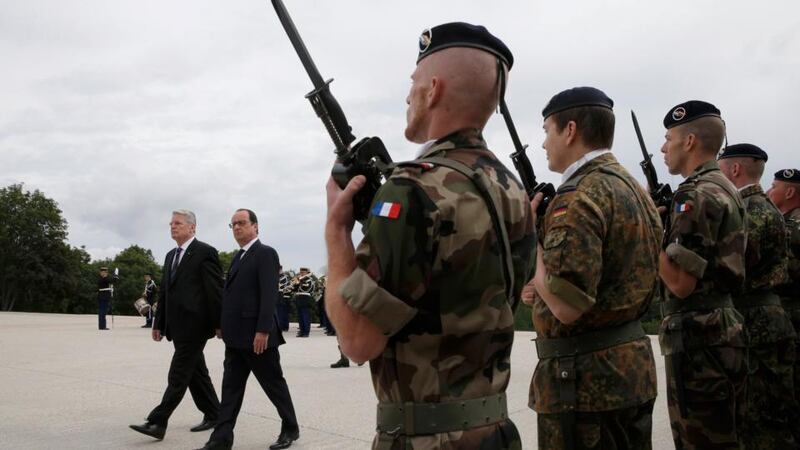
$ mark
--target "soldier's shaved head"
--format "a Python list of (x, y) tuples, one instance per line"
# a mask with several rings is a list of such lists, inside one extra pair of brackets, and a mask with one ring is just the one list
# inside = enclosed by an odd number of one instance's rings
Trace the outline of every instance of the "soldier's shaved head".
[(406, 137), (413, 142), (423, 142), (430, 139), (436, 139), (459, 129), (470, 128), (482, 129), (496, 108), (499, 100), (499, 86), (497, 72), (497, 58), (488, 52), (472, 48), (456, 47), (439, 51), (427, 57), (420, 62), (412, 76), (413, 83), (407, 99), (408, 107)]
[(727, 178), (733, 182), (738, 187), (742, 187), (751, 184), (759, 182), (763, 174), (765, 167), (765, 161), (746, 156), (741, 157), (730, 157), (719, 160), (720, 168)]

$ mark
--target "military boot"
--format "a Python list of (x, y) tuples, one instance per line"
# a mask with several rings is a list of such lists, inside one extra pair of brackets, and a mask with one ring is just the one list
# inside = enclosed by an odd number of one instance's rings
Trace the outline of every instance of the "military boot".
[(333, 368), (345, 368), (350, 366), (350, 361), (346, 357), (342, 357), (341, 359), (336, 362), (331, 364), (330, 367)]

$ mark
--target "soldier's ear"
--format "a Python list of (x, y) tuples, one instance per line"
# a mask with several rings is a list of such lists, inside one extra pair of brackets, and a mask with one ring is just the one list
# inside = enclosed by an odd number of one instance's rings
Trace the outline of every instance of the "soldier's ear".
[(435, 107), (441, 100), (443, 95), (445, 86), (443, 81), (440, 77), (433, 76), (430, 83), (430, 87), (426, 95), (426, 105), (427, 109), (431, 109)]
[(797, 191), (796, 187), (795, 187), (791, 186), (793, 187), (789, 187), (786, 189), (785, 198), (788, 200), (793, 198), (797, 195)]

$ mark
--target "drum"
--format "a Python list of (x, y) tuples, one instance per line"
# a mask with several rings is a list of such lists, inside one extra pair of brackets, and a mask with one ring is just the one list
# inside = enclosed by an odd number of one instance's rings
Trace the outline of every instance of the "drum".
[(139, 298), (134, 302), (134, 306), (139, 314), (143, 316), (146, 316), (150, 311), (151, 306), (150, 306), (144, 298)]

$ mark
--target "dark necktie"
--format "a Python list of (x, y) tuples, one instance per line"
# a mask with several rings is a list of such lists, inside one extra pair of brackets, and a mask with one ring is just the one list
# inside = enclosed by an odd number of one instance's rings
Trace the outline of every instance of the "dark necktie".
[(180, 256), (182, 250), (181, 247), (178, 247), (175, 253), (171, 269), (170, 279), (173, 279), (176, 273), (178, 267)]
[(240, 249), (234, 257), (230, 267), (229, 274), (231, 274), (235, 272), (239, 265), (242, 257), (245, 252), (245, 250), (244, 249)]

